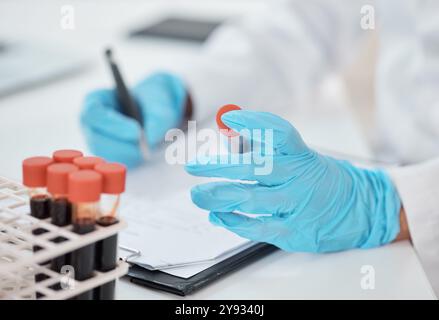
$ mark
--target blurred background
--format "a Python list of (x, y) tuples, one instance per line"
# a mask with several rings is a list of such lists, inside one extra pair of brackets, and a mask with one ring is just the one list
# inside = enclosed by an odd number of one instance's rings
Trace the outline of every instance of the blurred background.
[[(19, 160), (34, 154), (50, 154), (53, 150), (64, 147), (87, 149), (80, 130), (78, 118), (85, 94), (95, 88), (112, 87), (113, 82), (102, 55), (103, 49), (109, 45), (116, 47), (122, 70), (128, 84), (132, 85), (150, 72), (196, 59), (201, 50), (203, 40), (219, 23), (255, 10), (263, 10), (274, 0), (200, 0), (196, 1), (176, 0), (74, 0), (70, 1), (52, 0), (2, 0), (0, 4), (0, 154), (0, 174), (15, 179), (19, 178)], [(366, 132), (371, 122), (370, 107), (373, 100), (372, 71), (374, 39), (367, 44), (370, 48), (347, 68), (343, 75), (349, 79), (349, 86), (338, 76), (329, 77), (309, 100), (309, 107), (301, 108), (301, 113), (289, 117), (308, 142), (363, 157), (370, 157)], [(315, 106), (324, 106), (316, 117)], [(355, 110), (351, 110), (352, 99), (356, 99)], [(330, 135), (320, 134), (330, 131)]]

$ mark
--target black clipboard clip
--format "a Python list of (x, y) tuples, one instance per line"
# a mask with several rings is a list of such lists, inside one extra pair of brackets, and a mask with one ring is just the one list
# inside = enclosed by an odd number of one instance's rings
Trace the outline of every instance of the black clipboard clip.
[(136, 257), (141, 256), (141, 251), (137, 249), (128, 247), (123, 245), (118, 245), (119, 249), (129, 252), (131, 253), (127, 255), (119, 258), (119, 260), (121, 260), (125, 262), (129, 262), (128, 260)]

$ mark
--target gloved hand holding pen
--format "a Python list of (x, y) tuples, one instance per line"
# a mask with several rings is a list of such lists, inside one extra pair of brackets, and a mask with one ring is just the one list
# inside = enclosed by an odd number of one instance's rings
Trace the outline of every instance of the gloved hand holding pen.
[[(267, 175), (255, 175), (255, 164), (226, 164), (214, 158), (196, 162), (187, 163), (186, 169), (189, 173), (197, 176), (220, 177), (235, 180), (255, 181), (257, 183), (225, 182), (215, 182), (199, 185), (192, 189), (192, 198), (195, 204), (202, 208), (210, 211), (210, 221), (250, 240), (270, 243), (288, 251), (317, 252), (329, 252), (357, 248), (370, 248), (388, 243), (395, 239), (400, 229), (399, 220), (401, 205), (396, 189), (387, 174), (380, 170), (368, 170), (356, 167), (349, 163), (319, 154), (307, 147), (294, 127), (283, 119), (270, 113), (246, 111), (232, 111), (222, 115), (222, 121), (228, 126), (238, 132), (243, 129), (273, 129), (273, 171)], [(254, 218), (236, 212), (256, 214)]]
[[(121, 113), (121, 109), (115, 89), (94, 91), (86, 96), (80, 120), (86, 140), (92, 153), (114, 162), (120, 162), (132, 168), (143, 162), (139, 141), (142, 130), (139, 123), (133, 119), (125, 116)], [(156, 73), (136, 85), (131, 92), (133, 97), (140, 107), (144, 120), (144, 131), (149, 148), (154, 148), (163, 140), (166, 132), (171, 128), (178, 127), (182, 124), (188, 104), (188, 95), (183, 82), (180, 78), (168, 73)]]

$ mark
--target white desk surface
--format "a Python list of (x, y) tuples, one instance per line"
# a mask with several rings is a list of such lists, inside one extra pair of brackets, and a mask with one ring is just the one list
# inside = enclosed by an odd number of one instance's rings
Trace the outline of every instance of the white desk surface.
[[(59, 46), (70, 46), (90, 58), (90, 68), (82, 73), (30, 90), (0, 99), (0, 175), (20, 180), (21, 159), (33, 155), (49, 154), (57, 148), (86, 148), (79, 126), (78, 117), (84, 95), (92, 89), (112, 85), (109, 73), (101, 58), (101, 52), (104, 45), (111, 43), (117, 47), (117, 54), (130, 83), (134, 82), (150, 71), (180, 61), (174, 57), (185, 58), (198, 54), (198, 46), (160, 41), (129, 42), (122, 39), (122, 31), (170, 12), (192, 15), (227, 16), (247, 11), (261, 5), (260, 1), (235, 1), (231, 2), (211, 1), (106, 1), (105, 6), (99, 1), (80, 2), (74, 5), (76, 16), (76, 30), (68, 31), (59, 28), (60, 3), (56, 1), (39, 1), (38, 6), (32, 1), (5, 0), (0, 3), (0, 39), (4, 37), (31, 38), (36, 41), (54, 42)], [(407, 241), (371, 250), (357, 250), (334, 254), (318, 255), (276, 252), (226, 277), (188, 297), (203, 299), (306, 299), (318, 298), (377, 299), (431, 299), (435, 297), (412, 247)], [(331, 100), (325, 100), (326, 109), (313, 113), (312, 118), (305, 114), (290, 113), (288, 117), (302, 133), (306, 141), (333, 149), (368, 157), (369, 151), (348, 110)], [(182, 299), (173, 295), (131, 284), (125, 278), (118, 282), (117, 299)], [(364, 264), (374, 266), (376, 278), (375, 290), (362, 290), (360, 284), (362, 277), (361, 268)]]

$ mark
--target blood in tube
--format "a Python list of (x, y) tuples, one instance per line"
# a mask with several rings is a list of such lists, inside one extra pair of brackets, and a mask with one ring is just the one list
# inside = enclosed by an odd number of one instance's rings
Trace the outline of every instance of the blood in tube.
[(49, 195), (42, 193), (32, 195), (30, 201), (31, 215), (36, 218), (41, 219), (45, 219), (49, 217), (50, 215), (50, 199)]
[[(99, 203), (102, 186), (102, 175), (92, 170), (80, 170), (69, 174), (69, 180), (68, 185), (69, 195), (68, 199), (72, 204), (72, 214), (73, 232), (80, 234), (86, 234), (95, 230), (95, 221), (99, 211)], [(88, 279), (93, 276), (95, 261), (95, 244), (91, 244), (71, 252), (71, 264), (75, 271), (75, 279), (80, 281)], [(89, 290), (75, 297), (75, 299), (82, 300), (89, 300), (93, 299), (93, 290)]]
[[(47, 189), (51, 196), (52, 200), (50, 211), (51, 220), (52, 224), (60, 227), (69, 225), (71, 223), (72, 211), (72, 207), (70, 202), (68, 199), (68, 182), (69, 174), (79, 170), (77, 166), (69, 163), (57, 163), (50, 165), (47, 169)], [(51, 269), (57, 272), (60, 272), (62, 267), (70, 264), (70, 254), (64, 254), (51, 260)], [(60, 236), (50, 240), (56, 243), (60, 243), (66, 241), (66, 238)], [(55, 286), (54, 289), (60, 289), (60, 286)]]
[(51, 195), (52, 201), (50, 213), (52, 224), (59, 226), (65, 226), (71, 223), (72, 211), (71, 203), (68, 199), (68, 178), (70, 173), (78, 171), (78, 167), (69, 163), (55, 163), (48, 167), (47, 172), (47, 187), (48, 191)]
[(67, 199), (61, 198), (55, 198), (52, 200), (51, 209), (51, 221), (54, 225), (61, 226), (65, 226), (71, 223), (71, 216), (72, 208), (71, 204)]
[[(48, 166), (53, 163), (53, 159), (46, 157), (33, 157), (25, 159), (22, 163), (23, 185), (27, 187), (29, 192), (31, 216), (32, 216), (38, 219), (47, 219), (50, 215), (50, 197), (47, 191), (46, 184), (47, 186), (47, 180), (46, 175)], [(31, 232), (35, 235), (40, 235), (48, 231), (43, 228), (36, 228)], [(33, 245), (33, 251), (36, 252), (42, 249), (39, 245)], [(35, 280), (39, 280), (38, 274)], [(41, 264), (45, 264), (48, 262), (44, 262)]]
[[(96, 224), (106, 227), (119, 223), (118, 214), (120, 203), (120, 195), (125, 191), (126, 170), (125, 166), (115, 163), (103, 163), (95, 166), (95, 170), (101, 174), (103, 179), (101, 204), (99, 212), (99, 217)], [(96, 269), (100, 271), (105, 272), (112, 270), (116, 267), (117, 255), (117, 243), (118, 241), (117, 234), (114, 235), (100, 241), (96, 245)], [(94, 289), (94, 297), (98, 300), (110, 300), (114, 299), (115, 282), (113, 281)]]
[(47, 180), (46, 175), (47, 167), (53, 163), (52, 159), (48, 157), (32, 157), (24, 160), (22, 164), (23, 183), (28, 189), (30, 200), (31, 215), (38, 219), (45, 219), (49, 217), (50, 213), (50, 198), (46, 188)]

